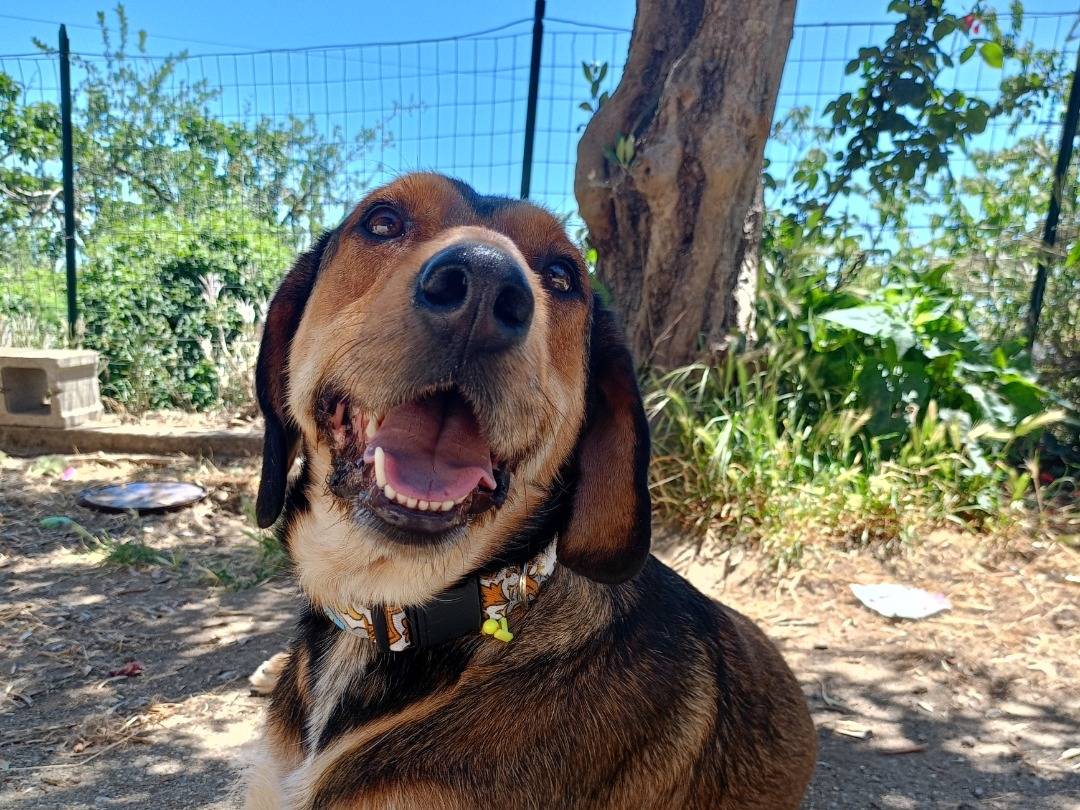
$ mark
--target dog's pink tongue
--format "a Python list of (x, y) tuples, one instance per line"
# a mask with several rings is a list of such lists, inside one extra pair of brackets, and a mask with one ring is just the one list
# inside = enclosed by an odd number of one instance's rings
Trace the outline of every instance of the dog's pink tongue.
[(368, 443), (366, 457), (371, 458), (376, 446), (384, 450), (387, 481), (395, 491), (409, 497), (431, 501), (459, 500), (467, 496), (480, 484), (495, 490), (490, 449), (470, 408), (459, 396), (438, 395), (402, 405), (389, 411), (375, 435)]

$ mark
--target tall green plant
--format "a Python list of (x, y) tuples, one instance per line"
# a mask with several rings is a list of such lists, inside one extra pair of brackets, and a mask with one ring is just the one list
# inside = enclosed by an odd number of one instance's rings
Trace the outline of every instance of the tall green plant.
[[(103, 391), (131, 410), (168, 406), (207, 408), (240, 397), (239, 371), (257, 325), (251, 309), (268, 298), (273, 282), (287, 267), (290, 252), (326, 226), (344, 202), (346, 167), (372, 145), (389, 143), (381, 121), (352, 133), (319, 128), (311, 118), (220, 120), (210, 111), (221, 92), (206, 82), (184, 79), (185, 53), (154, 59), (145, 58), (145, 32), (132, 33), (123, 5), (117, 5), (111, 19), (99, 12), (103, 55), (72, 57), (77, 83), (73, 113), (76, 200), (80, 262), (81, 333), (87, 346), (103, 353)], [(0, 73), (0, 270), (0, 339), (49, 342), (49, 330), (62, 337), (61, 308), (52, 299), (63, 292), (59, 118), (55, 105), (31, 103), (13, 79)], [(31, 312), (33, 329), (23, 322)]]

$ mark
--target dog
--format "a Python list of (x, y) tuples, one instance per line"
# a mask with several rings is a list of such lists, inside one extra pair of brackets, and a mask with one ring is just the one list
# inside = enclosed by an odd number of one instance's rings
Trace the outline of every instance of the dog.
[(781, 810), (798, 807), (814, 766), (816, 738), (803, 693), (777, 650), (747, 618), (707, 598), (650, 554), (649, 432), (632, 358), (611, 313), (593, 292), (584, 259), (555, 216), (528, 202), (479, 194), (462, 181), (420, 172), (377, 189), (294, 263), (271, 302), (257, 361), (256, 389), (266, 428), (256, 514), (261, 527), (277, 524), (306, 603), (269, 704), (262, 755), (246, 787), (249, 808), (708, 808), (712, 810)]

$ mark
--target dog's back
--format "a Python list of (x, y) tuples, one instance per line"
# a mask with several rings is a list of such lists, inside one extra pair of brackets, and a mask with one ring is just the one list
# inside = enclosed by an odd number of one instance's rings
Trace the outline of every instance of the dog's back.
[[(568, 572), (559, 572), (517, 628), (513, 644), (494, 648), (472, 638), (412, 658), (397, 656), (369, 662), (354, 678), (326, 725), (334, 729), (296, 758), (305, 762), (291, 781), (296, 807), (574, 808), (709, 808), (713, 810), (784, 810), (797, 807), (814, 766), (815, 735), (801, 691), (779, 653), (755, 625), (740, 614), (703, 596), (668, 568), (652, 558), (638, 577), (617, 587), (598, 586)], [(302, 740), (304, 719), (317, 711), (310, 686), (330, 677), (335, 645), (351, 641), (310, 615), (293, 650), (294, 662), (273, 697), (271, 740), (280, 751)]]

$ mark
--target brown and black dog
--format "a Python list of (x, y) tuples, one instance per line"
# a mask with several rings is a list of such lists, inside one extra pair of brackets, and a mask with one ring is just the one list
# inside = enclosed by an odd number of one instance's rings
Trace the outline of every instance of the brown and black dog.
[[(253, 770), (246, 793), (251, 808), (687, 808), (780, 810), (798, 807), (815, 761), (815, 735), (801, 690), (776, 649), (748, 619), (706, 597), (650, 555), (649, 431), (631, 359), (612, 317), (592, 293), (584, 261), (557, 218), (527, 202), (479, 195), (463, 183), (433, 174), (412, 174), (373, 192), (342, 223), (297, 260), (271, 303), (257, 367), (257, 390), (267, 426), (257, 514), (263, 527), (277, 521), (307, 604), (269, 707), (264, 755)], [(291, 484), (287, 475), (298, 453), (303, 463)]]

